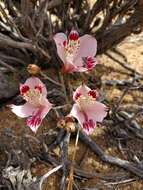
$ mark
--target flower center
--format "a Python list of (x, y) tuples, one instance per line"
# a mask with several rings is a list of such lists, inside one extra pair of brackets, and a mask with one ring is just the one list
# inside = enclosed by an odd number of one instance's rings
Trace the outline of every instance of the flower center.
[(42, 86), (40, 85), (38, 85), (33, 88), (31, 88), (27, 85), (22, 85), (22, 87), (20, 89), (20, 93), (26, 101), (33, 105), (38, 106), (41, 104), (42, 98)]
[(91, 91), (93, 90), (89, 91), (87, 95), (83, 95), (79, 93), (78, 95), (78, 92), (75, 98), (77, 103), (79, 107), (82, 111), (88, 108), (89, 107), (91, 107), (94, 103), (96, 99), (96, 95), (95, 91)]
[(63, 44), (65, 52), (65, 54), (67, 62), (68, 62), (72, 63), (77, 54), (78, 51), (80, 46), (79, 36), (77, 32), (74, 31), (70, 33), (69, 36), (68, 41), (64, 41)]

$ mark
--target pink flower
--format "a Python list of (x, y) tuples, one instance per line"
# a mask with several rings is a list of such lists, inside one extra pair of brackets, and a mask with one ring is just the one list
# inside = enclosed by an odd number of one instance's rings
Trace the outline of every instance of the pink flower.
[(23, 105), (18, 106), (14, 105), (11, 105), (12, 111), (14, 113), (18, 116), (22, 118), (24, 118), (28, 117), (27, 121), (27, 125), (31, 128), (32, 131), (36, 133), (43, 119), (47, 114), (52, 107), (52, 105), (48, 100), (46, 97), (47, 95), (47, 91), (45, 86), (39, 79), (35, 77), (30, 77), (32, 78), (28, 78), (25, 83), (20, 85), (20, 93), (22, 97), (26, 100), (26, 103)]
[(57, 49), (57, 52), (60, 58), (63, 62), (64, 64), (63, 71), (66, 72), (70, 73), (71, 72), (83, 72), (92, 70), (93, 68), (97, 63), (96, 59), (94, 57), (97, 51), (97, 42), (95, 38), (87, 34), (81, 37), (79, 37), (78, 31), (72, 30), (69, 35), (67, 39), (67, 36), (63, 33), (57, 33), (54, 37)]
[(96, 126), (96, 122), (102, 122), (102, 121), (107, 114), (107, 107), (103, 104), (99, 102), (96, 101), (96, 99), (98, 95), (97, 91), (91, 89), (85, 85), (81, 85), (81, 86), (77, 88), (73, 95), (73, 99), (75, 102), (69, 115), (74, 117), (76, 118), (83, 129), (87, 134), (91, 134)]

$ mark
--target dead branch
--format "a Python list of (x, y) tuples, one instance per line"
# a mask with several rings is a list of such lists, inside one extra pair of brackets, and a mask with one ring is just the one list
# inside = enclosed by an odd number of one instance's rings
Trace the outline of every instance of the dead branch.
[(63, 171), (62, 177), (61, 179), (60, 190), (64, 190), (66, 189), (66, 185), (68, 173), (68, 150), (70, 138), (70, 133), (67, 133), (64, 139), (61, 144), (61, 157), (63, 165), (63, 169), (62, 167)]
[(85, 134), (81, 132), (80, 134), (80, 138), (85, 144), (89, 146), (92, 151), (97, 155), (98, 155), (100, 159), (104, 162), (110, 163), (111, 164), (116, 165), (123, 168), (132, 173), (142, 178), (143, 178), (143, 172), (141, 167), (140, 166), (140, 165), (135, 164), (125, 160), (105, 154), (101, 148), (88, 136)]

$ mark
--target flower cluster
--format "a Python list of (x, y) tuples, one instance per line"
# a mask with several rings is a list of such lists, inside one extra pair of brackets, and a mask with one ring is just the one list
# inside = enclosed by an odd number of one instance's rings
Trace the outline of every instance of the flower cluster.
[[(58, 33), (54, 36), (54, 40), (56, 44), (58, 54), (60, 58), (63, 62), (63, 72), (67, 73), (78, 72), (82, 72), (91, 71), (97, 63), (97, 61), (95, 57), (97, 49), (97, 43), (96, 39), (89, 35), (85, 35), (81, 37), (79, 37), (78, 31), (72, 30), (68, 37), (63, 33)], [(38, 77), (33, 76), (28, 78), (24, 84), (20, 84), (20, 94), (26, 102), (24, 105), (17, 106), (15, 105), (11, 105), (12, 112), (18, 116), (22, 118), (27, 118), (27, 124), (31, 129), (32, 131), (36, 133), (43, 120), (47, 114), (53, 106), (47, 99), (47, 90), (45, 86)], [(84, 84), (80, 85), (73, 94), (73, 101), (75, 102), (68, 116), (69, 117), (73, 117), (77, 119), (80, 125), (87, 134), (91, 134), (96, 126), (96, 122), (101, 122), (107, 114), (107, 107), (103, 104), (97, 101), (98, 96), (98, 92), (96, 90), (92, 90)], [(31, 65), (30, 67), (30, 74), (31, 72)]]

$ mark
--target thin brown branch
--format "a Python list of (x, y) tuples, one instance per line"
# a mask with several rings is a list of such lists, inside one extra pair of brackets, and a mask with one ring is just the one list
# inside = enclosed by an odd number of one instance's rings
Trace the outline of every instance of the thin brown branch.
[(0, 60), (0, 65), (4, 66), (5, 67), (9, 69), (7, 70), (10, 70), (12, 72), (16, 72), (17, 70), (13, 67), (8, 64), (2, 60)]
[(140, 166), (131, 162), (127, 161), (128, 160), (123, 160), (117, 157), (115, 157), (108, 155), (105, 153), (103, 151), (91, 138), (82, 132), (80, 134), (80, 138), (85, 144), (89, 146), (92, 151), (97, 155), (98, 155), (100, 159), (104, 162), (112, 164), (120, 167), (125, 169), (130, 172), (141, 178), (143, 178), (143, 172)]

